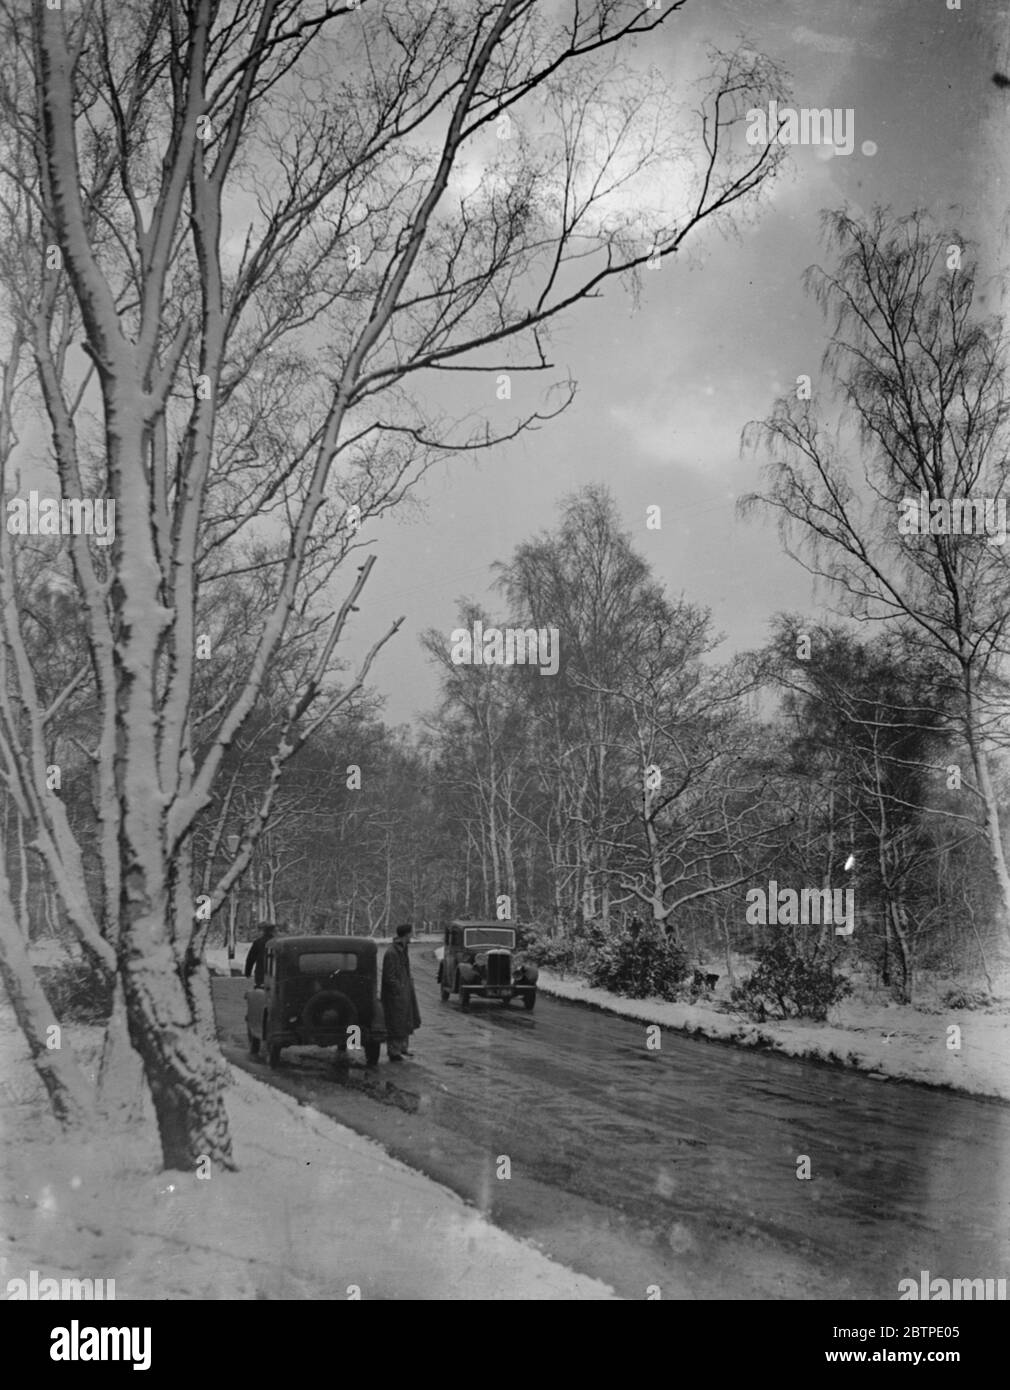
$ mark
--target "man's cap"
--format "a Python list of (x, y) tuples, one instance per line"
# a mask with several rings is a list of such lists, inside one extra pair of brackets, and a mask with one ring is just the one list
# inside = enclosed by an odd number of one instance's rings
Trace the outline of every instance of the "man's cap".
[(412, 924), (407, 923), (397, 926), (396, 930), (396, 934), (399, 939), (408, 935), (412, 932)]

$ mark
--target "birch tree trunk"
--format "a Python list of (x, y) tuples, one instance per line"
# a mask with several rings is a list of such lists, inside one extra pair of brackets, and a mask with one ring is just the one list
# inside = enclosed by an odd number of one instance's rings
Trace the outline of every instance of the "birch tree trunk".
[(98, 1104), (102, 1115), (116, 1127), (127, 1127), (146, 1118), (151, 1101), (141, 1057), (131, 1045), (122, 981), (117, 977), (114, 982), (112, 1011), (106, 1027), (98, 1075)]
[(19, 888), (18, 895), (18, 919), (25, 939), (30, 940), (32, 935), (30, 917), (29, 892), (29, 873), (24, 834), (24, 822), (22, 816), (16, 816), (17, 832)]
[(510, 901), (511, 915), (514, 921), (519, 917), (518, 891), (513, 844), (512, 779), (510, 775), (506, 784), (505, 810), (503, 834), (503, 852), (506, 883)]
[(464, 916), (471, 916), (471, 867), (473, 844), (472, 826), (468, 820), (466, 828), (466, 851), (464, 897)]
[(64, 1127), (88, 1125), (95, 1119), (94, 1092), (71, 1050), (62, 1046), (62, 1031), (28, 957), (25, 941), (16, 922), (6, 870), (0, 866), (0, 979), (10, 1000), (17, 1022), (29, 1046), (35, 1069), (47, 1092), (54, 1115)]
[(999, 805), (992, 782), (987, 754), (976, 736), (969, 743), (973, 766), (983, 807), (984, 831), (990, 859), (999, 889), (1001, 904), (1001, 920), (1005, 935), (1010, 939), (1010, 877), (1002, 837)]

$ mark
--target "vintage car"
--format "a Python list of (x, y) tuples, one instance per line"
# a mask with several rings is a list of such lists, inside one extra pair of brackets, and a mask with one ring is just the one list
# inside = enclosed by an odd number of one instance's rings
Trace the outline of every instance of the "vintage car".
[(538, 971), (536, 965), (516, 960), (516, 928), (500, 921), (452, 921), (445, 929), (444, 945), (437, 976), (443, 1002), (448, 1000), (451, 993), (459, 993), (461, 1010), (468, 1010), (473, 996), (500, 1000), (506, 1008), (514, 997), (521, 997), (526, 1010), (533, 1010), (536, 1002)]
[[(377, 942), (368, 938), (344, 936), (296, 936), (271, 939), (266, 948), (264, 986), (251, 988), (246, 995), (246, 1014), (249, 1049), (254, 1058), (264, 1046), (270, 1067), (277, 1067), (283, 1047), (291, 1045), (336, 1046), (339, 1060), (346, 1060), (347, 1046), (363, 1046), (367, 1065), (376, 1065), (386, 1034), (378, 988)], [(360, 1029), (360, 1037), (349, 1030)]]

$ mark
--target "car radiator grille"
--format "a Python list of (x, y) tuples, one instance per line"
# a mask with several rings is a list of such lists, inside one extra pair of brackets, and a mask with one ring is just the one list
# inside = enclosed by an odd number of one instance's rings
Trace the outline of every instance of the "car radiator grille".
[(488, 951), (486, 984), (490, 987), (499, 987), (511, 985), (511, 954), (508, 950)]

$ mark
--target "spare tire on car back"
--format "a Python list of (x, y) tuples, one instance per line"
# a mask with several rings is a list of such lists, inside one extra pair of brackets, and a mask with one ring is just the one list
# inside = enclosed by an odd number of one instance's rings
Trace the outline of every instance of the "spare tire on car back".
[(350, 999), (345, 994), (328, 989), (312, 996), (306, 1004), (302, 1016), (302, 1027), (307, 1032), (335, 1032), (346, 1033), (346, 1028), (356, 1021), (356, 1011)]

